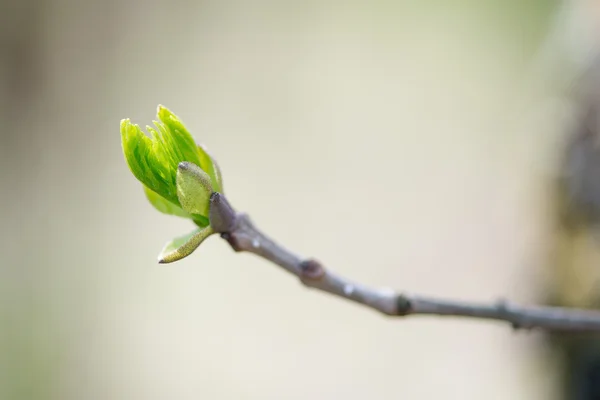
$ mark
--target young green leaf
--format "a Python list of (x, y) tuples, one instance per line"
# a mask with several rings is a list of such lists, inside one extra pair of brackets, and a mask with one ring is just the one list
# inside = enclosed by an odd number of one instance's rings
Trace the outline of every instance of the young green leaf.
[[(188, 161), (193, 162), (209, 175), (214, 191), (222, 192), (221, 180), (220, 173), (212, 157), (202, 145), (197, 146), (199, 161), (197, 163), (192, 160), (185, 160)], [(189, 135), (189, 132), (185, 126), (179, 118), (164, 106), (159, 105), (157, 114), (159, 118), (167, 128), (173, 132)]]
[(190, 219), (193, 219), (192, 215), (173, 203), (172, 203), (156, 193), (145, 186), (143, 186), (145, 194), (150, 203), (160, 212), (166, 214), (177, 216)]
[[(158, 122), (154, 122), (155, 127), (147, 127), (148, 137), (138, 126), (127, 119), (121, 121), (121, 135), (123, 152), (129, 168), (137, 179), (143, 184), (146, 196), (153, 206), (163, 213), (189, 218), (202, 228), (209, 225), (209, 198), (211, 193), (217, 191), (222, 192), (222, 179), (219, 168), (207, 152), (195, 143), (194, 139), (178, 117), (165, 107), (159, 105), (157, 109)], [(180, 163), (188, 163), (199, 167), (194, 177), (178, 177), (178, 167)]]
[(220, 192), (218, 193), (224, 194), (224, 189), (222, 175), (221, 170), (217, 162), (214, 158), (211, 157), (214, 165), (215, 173), (215, 182), (213, 185), (215, 193), (216, 192)]
[(179, 205), (176, 186), (176, 177), (178, 164), (186, 160), (200, 166), (200, 153), (194, 139), (186, 129), (173, 129), (176, 117), (164, 107), (159, 106), (157, 112), (160, 122), (154, 121), (156, 129), (147, 127), (151, 137), (146, 136), (137, 125), (133, 124), (127, 119), (121, 121), (121, 133), (123, 150), (128, 166), (136, 178), (151, 190), (172, 203)]
[(159, 256), (159, 263), (170, 263), (181, 259), (189, 255), (198, 248), (199, 245), (209, 236), (214, 233), (211, 227), (208, 226), (202, 229), (198, 229), (186, 235), (174, 239), (165, 245)]
[(198, 164), (202, 170), (203, 170), (209, 175), (214, 192), (222, 192), (220, 172), (217, 172), (218, 170), (212, 158), (203, 145), (198, 145), (198, 148), (200, 163)]

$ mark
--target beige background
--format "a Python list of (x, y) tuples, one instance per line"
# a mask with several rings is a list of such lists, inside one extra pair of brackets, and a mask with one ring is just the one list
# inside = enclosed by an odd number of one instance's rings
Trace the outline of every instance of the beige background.
[(515, 334), (501, 324), (429, 318), (391, 320), (326, 295), (311, 292), (269, 264), (250, 255), (236, 254), (219, 238), (211, 238), (196, 254), (174, 265), (157, 265), (156, 257), (165, 241), (192, 229), (186, 221), (154, 213), (122, 158), (117, 123), (126, 116), (143, 125), (150, 123), (159, 102), (174, 110), (218, 159), (224, 174), (226, 193), (236, 208), (249, 212), (262, 229), (301, 254), (314, 256), (345, 275), (369, 284), (426, 294), (491, 301), (503, 296), (520, 301), (535, 301), (544, 283), (544, 187), (550, 174), (558, 129), (565, 108), (534, 80), (538, 52), (558, 3), (509, 1), (485, 2), (173, 2), (40, 0), (2, 3), (2, 49), (0, 68), (2, 220), (0, 299), (4, 316), (0, 348), (0, 398), (79, 399), (363, 399), (368, 398), (547, 399), (553, 388), (553, 373), (542, 368), (546, 361), (538, 334)]

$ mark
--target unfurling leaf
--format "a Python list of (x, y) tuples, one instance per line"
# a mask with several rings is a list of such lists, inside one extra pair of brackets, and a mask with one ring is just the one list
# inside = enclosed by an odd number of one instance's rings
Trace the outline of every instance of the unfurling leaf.
[(155, 209), (165, 214), (173, 215), (185, 218), (193, 218), (189, 213), (185, 211), (180, 207), (172, 203), (156, 193), (144, 186), (144, 191), (149, 202), (153, 205)]
[[(174, 204), (178, 205), (176, 186), (176, 179), (177, 167), (180, 162), (187, 161), (200, 165), (200, 154), (197, 146), (189, 132), (180, 130), (171, 130), (162, 122), (155, 122), (156, 129), (146, 127), (151, 137), (146, 136), (137, 125), (132, 124), (128, 119), (121, 121), (121, 133), (123, 150), (127, 163), (135, 177), (148, 188)], [(165, 114), (165, 107), (158, 106), (158, 116)]]
[(211, 157), (214, 167), (215, 171), (215, 184), (214, 185), (218, 186), (218, 190), (215, 189), (214, 191), (219, 193), (224, 194), (224, 188), (223, 184), (222, 173), (220, 168), (217, 162), (214, 158)]
[[(154, 121), (155, 127), (147, 127), (150, 137), (146, 136), (139, 126), (131, 123), (129, 119), (121, 120), (121, 133), (123, 152), (128, 165), (135, 177), (148, 189), (156, 194), (147, 197), (159, 211), (175, 215), (181, 215), (181, 213), (173, 213), (174, 209), (166, 208), (160, 198), (164, 199), (177, 207), (187, 209), (180, 202), (177, 186), (178, 167), (180, 163), (188, 163), (195, 164), (209, 178), (203, 183), (208, 182), (208, 194), (215, 192), (222, 192), (222, 179), (220, 171), (213, 159), (202, 146), (196, 144), (193, 138), (179, 118), (166, 108), (159, 105), (157, 110), (158, 122)], [(200, 208), (198, 201), (194, 202), (193, 210), (187, 218), (192, 218), (196, 223), (202, 226), (206, 225), (208, 220), (208, 196), (202, 196), (205, 203)], [(157, 200), (161, 205), (157, 205), (153, 200)]]
[(199, 144), (198, 149), (200, 162), (199, 166), (209, 175), (212, 186), (214, 192), (218, 192), (223, 193), (222, 188), (222, 179), (218, 167), (212, 158), (207, 151), (204, 146), (200, 145)]

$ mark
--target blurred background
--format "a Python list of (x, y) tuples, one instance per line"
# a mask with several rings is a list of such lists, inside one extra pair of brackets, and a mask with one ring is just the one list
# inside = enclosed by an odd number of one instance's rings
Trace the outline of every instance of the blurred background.
[(158, 103), (171, 108), (216, 157), (223, 170), (226, 194), (237, 209), (247, 211), (263, 230), (299, 254), (313, 256), (345, 276), (370, 285), (392, 287), (402, 291), (469, 300), (493, 301), (501, 297), (521, 302), (594, 307), (598, 305), (599, 246), (592, 233), (597, 211), (595, 133), (600, 117), (598, 67), (595, 56), (600, 18), (600, 2), (588, 0), (288, 2), (252, 1), (0, 0), (0, 238), (0, 399), (414, 399), (595, 399), (600, 397), (600, 360), (593, 339), (514, 332), (500, 323), (418, 317), (398, 321), (306, 288), (277, 268), (251, 255), (235, 253), (215, 236), (190, 257), (169, 266), (155, 263), (164, 242), (193, 229), (187, 221), (155, 213), (125, 163), (120, 149), (119, 120), (127, 117), (143, 126), (152, 122)]

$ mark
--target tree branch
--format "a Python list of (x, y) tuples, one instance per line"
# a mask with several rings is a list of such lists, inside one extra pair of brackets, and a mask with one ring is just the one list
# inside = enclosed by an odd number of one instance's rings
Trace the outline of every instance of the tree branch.
[(495, 320), (510, 323), (514, 329), (542, 329), (556, 331), (585, 332), (600, 333), (600, 311), (552, 307), (525, 307), (502, 301), (494, 303), (477, 303), (448, 300), (402, 294), (390, 289), (375, 289), (349, 280), (327, 269), (319, 262), (313, 259), (304, 259), (286, 249), (275, 242), (255, 227), (246, 214), (234, 212), (224, 196), (214, 192), (211, 198), (211, 225), (231, 246), (235, 251), (253, 253), (279, 266), (299, 279), (304, 285), (360, 304), (378, 311), (389, 316), (403, 317), (417, 315), (431, 315)]

